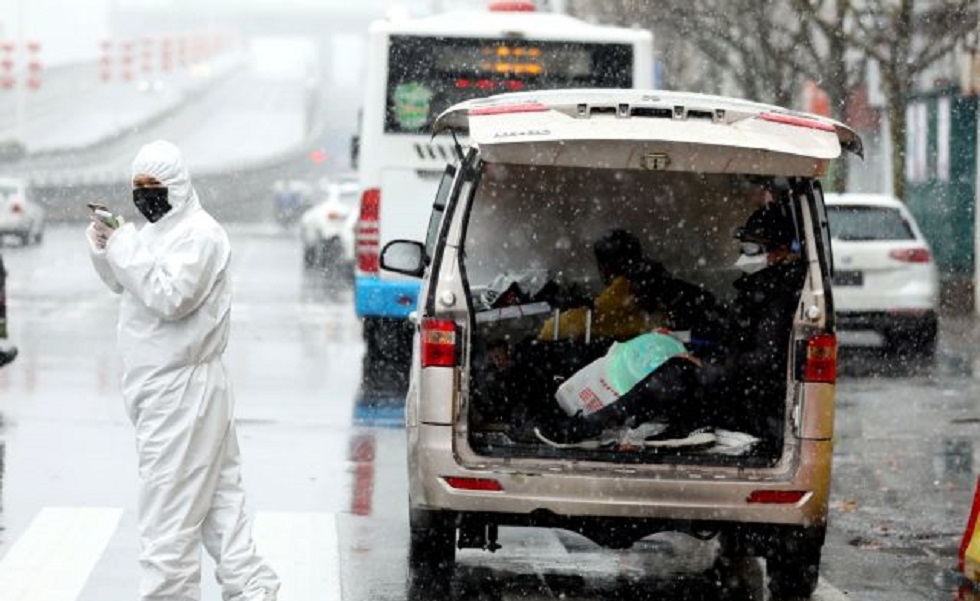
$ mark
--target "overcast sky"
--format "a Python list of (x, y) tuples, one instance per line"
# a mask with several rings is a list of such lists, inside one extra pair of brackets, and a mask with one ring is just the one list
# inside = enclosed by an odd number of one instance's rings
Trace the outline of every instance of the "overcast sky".
[(40, 41), (42, 45), (42, 59), (45, 64), (53, 64), (73, 60), (82, 60), (96, 58), (98, 51), (98, 41), (108, 36), (108, 8), (111, 0), (0, 0), (0, 39), (17, 41), (20, 37), (22, 26), (25, 39)]
[(19, 40), (23, 31), (24, 39), (40, 41), (42, 45), (42, 63), (47, 66), (63, 63), (98, 59), (99, 55), (99, 41), (113, 37), (109, 27), (110, 7), (114, 5), (127, 8), (143, 6), (168, 7), (174, 10), (201, 10), (205, 5), (240, 10), (256, 7), (281, 9), (321, 7), (327, 10), (376, 14), (380, 16), (395, 7), (401, 7), (409, 14), (422, 14), (437, 6), (444, 10), (477, 7), (486, 4), (486, 0), (357, 0), (353, 3), (349, 0), (0, 0), (0, 40)]

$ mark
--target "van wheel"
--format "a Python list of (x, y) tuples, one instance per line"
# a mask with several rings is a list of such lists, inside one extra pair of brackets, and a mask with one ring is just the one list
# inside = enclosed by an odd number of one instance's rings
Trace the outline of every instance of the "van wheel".
[(456, 531), (455, 515), (449, 512), (410, 509), (409, 571), (412, 584), (429, 589), (448, 587), (455, 565)]
[(769, 588), (774, 600), (809, 598), (815, 590), (818, 582), (821, 553), (821, 547), (803, 542), (790, 541), (772, 556), (767, 559), (766, 566), (769, 577)]

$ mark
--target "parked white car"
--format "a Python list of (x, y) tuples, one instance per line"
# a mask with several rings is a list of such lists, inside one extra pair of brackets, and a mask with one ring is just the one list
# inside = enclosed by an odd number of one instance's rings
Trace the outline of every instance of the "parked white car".
[(43, 237), (45, 222), (45, 211), (41, 206), (31, 200), (29, 187), (26, 181), (14, 178), (0, 178), (0, 237), (11, 235), (18, 237), (24, 246), (33, 243), (40, 243)]
[(930, 247), (911, 214), (902, 202), (891, 195), (849, 194), (825, 194), (834, 260), (834, 297), (840, 345), (879, 347), (905, 355), (927, 357), (934, 356), (937, 333), (938, 275)]
[(354, 225), (358, 217), (359, 185), (349, 179), (324, 183), (325, 198), (304, 212), (300, 220), (300, 234), (303, 247), (303, 265), (309, 269), (319, 269), (331, 274), (336, 274), (347, 277), (353, 273), (354, 253)]

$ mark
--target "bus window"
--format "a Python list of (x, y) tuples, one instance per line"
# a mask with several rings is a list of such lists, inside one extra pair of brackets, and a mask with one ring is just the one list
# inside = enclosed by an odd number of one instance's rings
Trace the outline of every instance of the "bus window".
[(453, 104), (475, 97), (507, 92), (563, 88), (631, 88), (633, 84), (633, 49), (630, 44), (476, 39), (401, 35), (390, 37), (385, 133), (419, 133), (426, 130), (439, 113)]

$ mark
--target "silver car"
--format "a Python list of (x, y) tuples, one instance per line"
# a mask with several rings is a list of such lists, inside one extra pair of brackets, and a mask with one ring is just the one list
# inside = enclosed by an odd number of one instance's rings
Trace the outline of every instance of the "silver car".
[[(417, 333), (406, 411), (409, 462), (410, 568), (418, 581), (444, 582), (458, 548), (496, 549), (501, 525), (572, 529), (607, 547), (623, 548), (648, 535), (667, 530), (719, 540), (722, 556), (766, 556), (772, 592), (778, 597), (810, 595), (816, 586), (828, 514), (836, 372), (836, 338), (832, 309), (830, 237), (818, 178), (844, 149), (861, 154), (861, 140), (846, 126), (828, 119), (734, 99), (665, 92), (582, 90), (503, 95), (455, 106), (441, 116), (435, 128), (470, 136), (460, 164), (448, 171), (435, 203), (427, 241), (391, 241), (382, 252), (382, 268), (423, 278), (416, 317)], [(666, 332), (687, 350), (694, 374), (705, 374), (708, 365), (739, 365), (715, 345), (706, 322), (653, 312), (600, 324), (606, 279), (596, 268), (592, 244), (610, 230), (624, 230), (641, 242), (643, 253), (675, 281), (712, 299), (718, 323), (736, 323), (734, 283), (743, 271), (739, 253), (768, 259), (775, 252), (741, 234), (762, 207), (778, 207), (793, 239), (786, 243), (800, 277), (790, 290), (783, 330), (775, 332), (775, 377), (747, 369), (719, 376), (740, 382), (741, 396), (716, 394), (702, 377), (684, 393), (711, 408), (697, 430), (668, 436), (671, 424), (628, 420), (589, 439), (561, 442), (543, 434), (550, 420), (577, 419), (558, 406), (557, 393), (638, 332)]]
[(40, 243), (43, 238), (45, 223), (45, 212), (43, 208), (31, 199), (31, 191), (26, 181), (14, 178), (0, 178), (0, 237), (7, 236), (16, 236), (24, 246), (34, 243)]

